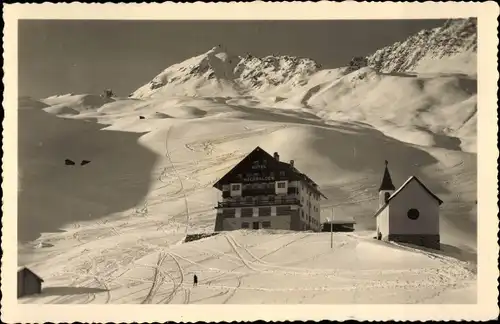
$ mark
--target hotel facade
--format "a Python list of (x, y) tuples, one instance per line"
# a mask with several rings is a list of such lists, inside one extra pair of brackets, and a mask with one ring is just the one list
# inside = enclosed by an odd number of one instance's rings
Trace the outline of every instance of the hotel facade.
[(318, 185), (308, 177), (296, 169), (293, 160), (288, 163), (280, 161), (278, 152), (272, 155), (257, 147), (213, 186), (221, 192), (220, 198), (215, 209), (217, 210), (215, 226), (215, 231), (224, 231), (242, 229), (259, 229), (306, 230), (321, 231), (320, 212), (320, 202), (322, 198), (326, 198), (319, 190)]

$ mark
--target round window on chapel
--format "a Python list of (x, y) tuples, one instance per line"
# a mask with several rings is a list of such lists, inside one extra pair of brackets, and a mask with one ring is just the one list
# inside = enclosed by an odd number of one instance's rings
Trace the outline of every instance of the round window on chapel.
[(409, 219), (414, 220), (418, 219), (419, 215), (419, 211), (416, 209), (413, 208), (408, 210), (407, 215)]

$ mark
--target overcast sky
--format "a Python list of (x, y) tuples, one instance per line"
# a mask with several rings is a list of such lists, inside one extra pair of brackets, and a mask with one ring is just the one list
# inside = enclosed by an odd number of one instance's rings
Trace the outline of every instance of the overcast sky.
[(312, 58), (326, 68), (333, 68), (346, 65), (351, 57), (367, 55), (382, 47), (401, 40), (423, 29), (437, 27), (443, 24), (444, 20), (388, 20), (274, 21), (132, 21), (32, 20), (19, 22), (19, 94), (42, 98), (56, 94), (75, 93), (100, 93), (106, 88), (111, 88), (118, 95), (127, 95), (150, 80), (168, 66), (205, 52), (218, 44), (223, 44), (230, 53), (240, 55), (251, 53), (256, 56), (278, 54)]

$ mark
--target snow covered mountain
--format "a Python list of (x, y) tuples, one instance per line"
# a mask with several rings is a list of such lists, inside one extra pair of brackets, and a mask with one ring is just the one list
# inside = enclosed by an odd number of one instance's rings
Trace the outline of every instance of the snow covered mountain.
[(219, 47), (215, 47), (205, 53), (169, 67), (163, 71), (152, 80), (132, 93), (129, 97), (134, 98), (142, 98), (158, 94), (194, 96), (200, 95), (203, 96), (209, 95), (215, 91), (219, 93), (224, 93), (228, 95), (233, 95), (237, 94), (234, 71), (235, 68), (238, 63), (238, 58), (232, 57), (226, 53)]
[[(22, 302), (59, 303), (287, 303), (369, 303), (383, 302), (382, 296), (392, 303), (475, 303), (475, 278), (477, 174), (476, 133), (477, 98), (474, 20), (456, 20), (380, 50), (368, 57), (366, 66), (323, 69), (311, 59), (282, 56), (255, 57), (233, 55), (220, 46), (168, 68), (125, 98), (84, 94), (70, 94), (40, 99), (19, 98), (19, 196), (18, 231), (20, 264), (30, 266), (55, 292), (28, 298)], [(356, 233), (335, 235), (334, 249), (329, 248), (329, 235), (302, 232), (244, 231), (223, 234), (186, 244), (180, 244), (187, 233), (213, 232), (217, 197), (211, 185), (257, 146), (280, 155), (317, 182), (328, 199), (321, 207), (323, 220), (334, 207), (336, 215), (356, 219)], [(446, 256), (372, 240), (383, 161), (388, 159), (396, 188), (414, 174), (443, 200), (440, 229)], [(193, 273), (200, 275), (200, 285), (194, 290), (184, 279)], [(58, 295), (56, 287), (75, 287), (75, 294)], [(75, 166), (64, 165), (64, 159), (78, 162)], [(78, 163), (83, 160), (92, 161), (84, 166)]]
[[(261, 93), (286, 84), (292, 87), (304, 86), (322, 67), (312, 59), (289, 56), (268, 56), (260, 58), (247, 54), (243, 56), (231, 55), (223, 46), (218, 45), (207, 52), (169, 67), (163, 71), (152, 80), (132, 93), (131, 98), (143, 98), (160, 93), (172, 95), (205, 96), (214, 96), (214, 94), (225, 96), (244, 95)], [(380, 72), (415, 72), (476, 74), (477, 38), (477, 20), (473, 18), (448, 20), (443, 26), (429, 30), (423, 30), (405, 40), (380, 49), (366, 58), (369, 66)]]
[(216, 95), (229, 96), (242, 95), (290, 82), (295, 85), (305, 82), (309, 76), (318, 70), (319, 65), (311, 59), (288, 56), (269, 56), (261, 58), (254, 57), (249, 54), (243, 57), (228, 54), (220, 44), (205, 53), (169, 67), (163, 71), (152, 80), (132, 93), (130, 98), (142, 98), (160, 94), (196, 96), (212, 96)]
[(364, 65), (344, 67), (321, 71), (321, 66), (311, 59), (286, 56), (270, 56), (258, 58), (248, 54), (244, 56), (231, 55), (220, 45), (207, 52), (170, 67), (131, 94), (130, 98), (162, 98), (180, 96), (225, 98), (229, 104), (245, 106), (306, 109), (323, 119), (365, 122), (381, 130), (387, 135), (418, 145), (447, 147), (472, 152), (476, 151), (476, 113), (477, 25), (476, 18), (449, 20), (441, 27), (422, 31), (401, 42), (383, 48), (368, 56)]
[(477, 67), (476, 61), (477, 57), (477, 18), (469, 18), (467, 19), (458, 19), (448, 20), (443, 26), (428, 30), (423, 30), (403, 41), (380, 49), (368, 57), (368, 61), (369, 65), (382, 72), (442, 72), (462, 73), (475, 76)]

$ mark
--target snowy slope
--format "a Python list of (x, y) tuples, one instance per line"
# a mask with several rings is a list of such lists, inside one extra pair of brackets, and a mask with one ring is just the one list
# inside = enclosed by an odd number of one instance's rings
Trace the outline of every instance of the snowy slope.
[[(70, 253), (52, 257), (54, 265), (50, 271), (42, 271), (49, 287), (42, 295), (20, 299), (22, 303), (62, 303), (177, 304), (369, 304), (387, 303), (422, 304), (447, 303), (475, 303), (474, 273), (468, 269), (466, 263), (449, 257), (436, 255), (391, 244), (382, 244), (374, 240), (360, 236), (341, 234), (335, 236), (334, 245), (330, 248), (329, 233), (291, 233), (275, 231), (237, 231), (218, 235), (211, 238), (180, 245), (169, 245), (159, 237), (144, 238), (140, 230), (118, 229), (119, 234), (88, 244), (79, 244), (71, 239), (64, 244), (75, 244)], [(199, 277), (198, 287), (192, 287), (193, 273)], [(96, 231), (96, 227), (80, 229), (80, 233)], [(106, 232), (104, 224), (100, 231)], [(73, 260), (68, 264), (68, 257)]]
[(442, 75), (395, 73), (381, 73), (369, 67), (344, 75), (339, 71), (332, 70), (331, 77), (311, 81), (293, 96), (274, 105), (276, 107), (306, 106), (318, 116), (325, 120), (334, 121), (354, 121), (366, 123), (392, 137), (412, 144), (472, 152), (476, 151), (477, 80), (473, 77), (452, 74)]
[[(187, 99), (164, 108), (163, 113), (179, 110), (186, 102), (208, 113), (196, 118), (139, 119), (138, 115), (151, 116), (160, 107), (140, 108), (138, 112), (101, 109), (109, 126), (104, 130), (89, 127), (97, 124), (74, 120), (63, 120), (41, 111), (27, 111), (20, 118), (23, 130), (20, 157), (22, 174), (19, 216), (20, 234), (20, 262), (29, 266), (46, 279), (46, 293), (26, 300), (48, 303), (209, 302), (247, 303), (251, 302), (282, 303), (372, 302), (374, 289), (394, 302), (408, 303), (447, 302), (474, 302), (475, 275), (467, 270), (472, 265), (454, 260), (444, 264), (433, 256), (422, 256), (420, 271), (408, 263), (415, 257), (402, 251), (391, 256), (393, 250), (370, 239), (365, 244), (356, 238), (334, 235), (339, 248), (329, 250), (328, 235), (308, 234), (308, 243), (287, 245), (276, 258), (266, 258), (264, 266), (245, 252), (227, 252), (230, 246), (218, 237), (195, 243), (176, 246), (187, 234), (213, 231), (216, 194), (210, 186), (258, 144), (270, 152), (278, 150), (283, 159), (295, 159), (298, 168), (316, 180), (330, 199), (324, 204), (335, 206), (336, 217), (355, 217), (358, 230), (373, 230), (378, 186), (384, 157), (391, 161), (394, 182), (399, 186), (409, 174), (418, 174), (445, 202), (442, 209), (442, 241), (464, 259), (474, 260), (475, 238), (475, 155), (442, 149), (423, 150), (395, 140), (361, 124), (342, 122), (326, 124), (301, 112), (288, 110), (235, 107), (200, 99), (194, 103)], [(260, 256), (279, 248), (271, 243), (273, 235), (258, 237), (259, 247), (251, 248), (251, 253)], [(91, 163), (84, 166), (68, 167), (62, 162), (66, 156), (75, 160), (90, 159)], [(189, 291), (189, 279), (195, 271), (201, 278), (199, 289)], [(281, 246), (303, 234), (284, 233)], [(347, 269), (359, 268), (354, 277), (346, 279), (340, 274)], [(373, 248), (389, 258), (372, 260)], [(157, 275), (153, 270), (157, 260), (164, 260)], [(214, 241), (211, 251), (203, 252), (210, 240)], [(328, 258), (337, 260), (334, 268)], [(318, 249), (311, 250), (310, 246), (318, 244)], [(310, 258), (317, 258), (317, 263), (312, 264)], [(236, 239), (244, 245), (246, 239)], [(300, 280), (288, 280), (299, 275)], [(298, 263), (289, 265), (293, 258)], [(50, 136), (41, 137), (50, 130)]]
[[(346, 68), (323, 70), (312, 60), (282, 56), (262, 58), (232, 56), (223, 47), (216, 47), (206, 53), (170, 67), (126, 98), (105, 98), (92, 94), (54, 96), (39, 101), (20, 97), (19, 130), (19, 265), (27, 265), (46, 279), (46, 293), (22, 302), (65, 303), (139, 303), (361, 303), (382, 302), (371, 297), (382, 296), (393, 303), (475, 303), (476, 203), (477, 170), (476, 139), (476, 76), (445, 72), (379, 71), (370, 66), (348, 73)], [(323, 202), (322, 218), (328, 217), (332, 207), (336, 218), (355, 218), (357, 233), (335, 235), (335, 249), (329, 249), (329, 235), (309, 233), (236, 232), (180, 245), (187, 233), (213, 232), (218, 194), (211, 185), (258, 145), (269, 152), (279, 152), (283, 160), (294, 160), (297, 168), (316, 181), (329, 199)], [(445, 202), (441, 208), (441, 240), (447, 257), (372, 240), (378, 188), (386, 158), (396, 187), (414, 174)], [(191, 274), (200, 274), (200, 286), (190, 290)], [(67, 167), (63, 160), (72, 159), (77, 165)], [(465, 62), (453, 61), (458, 70)], [(84, 158), (92, 162), (83, 166), (79, 164)], [(413, 41), (404, 46), (416, 46)]]

